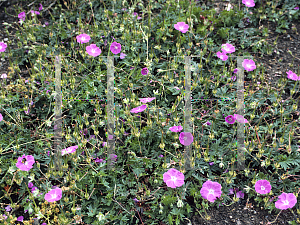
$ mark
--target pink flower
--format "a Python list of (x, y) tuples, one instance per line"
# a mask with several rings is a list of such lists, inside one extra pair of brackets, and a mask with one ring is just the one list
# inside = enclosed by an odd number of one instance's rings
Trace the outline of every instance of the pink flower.
[(103, 144), (103, 148), (105, 146), (107, 146), (107, 142), (103, 142), (102, 146)]
[(237, 74), (235, 73), (237, 73), (239, 69), (237, 68), (235, 69), (234, 69), (233, 73)]
[(29, 182), (28, 185), (29, 188), (32, 188), (33, 187), (33, 183), (31, 182)]
[(252, 60), (245, 59), (242, 64), (242, 66), (243, 66), (245, 70), (250, 71), (254, 71), (252, 70), (256, 69), (256, 66), (254, 61)]
[(37, 10), (41, 11), (43, 8), (42, 4), (39, 4), (39, 9)]
[(154, 97), (150, 98), (144, 98), (138, 99), (143, 103), (145, 103), (150, 102), (156, 98)]
[(242, 3), (246, 5), (248, 7), (254, 7), (255, 5), (254, 0), (243, 0)]
[(141, 72), (142, 75), (147, 75), (148, 73), (148, 69), (146, 67), (142, 69)]
[(147, 107), (147, 105), (143, 105), (132, 109), (130, 112), (133, 113), (138, 113), (144, 111)]
[(33, 12), (37, 15), (40, 15), (40, 12), (36, 11)]
[(211, 202), (213, 203), (216, 199), (217, 197), (219, 198), (221, 196), (222, 192), (221, 190), (222, 186), (217, 182), (213, 182), (209, 180), (202, 185), (202, 186), (200, 193), (204, 199), (206, 199)]
[(101, 54), (101, 50), (100, 48), (95, 45), (97, 44), (92, 44), (88, 46), (86, 46), (86, 52), (90, 55), (94, 57), (99, 56)]
[(169, 169), (168, 172), (163, 173), (163, 179), (165, 183), (166, 183), (168, 187), (174, 188), (182, 186), (184, 183), (184, 174), (177, 170), (173, 168)]
[(52, 202), (60, 200), (62, 197), (62, 190), (60, 188), (56, 188), (54, 189), (53, 189), (46, 194), (45, 193), (44, 199), (49, 202)]
[(4, 120), (3, 119), (3, 117), (1, 113), (0, 114), (0, 121)]
[[(5, 73), (1, 75), (1, 78), (4, 78), (2, 79), (7, 78), (7, 73), (6, 75)], [(1, 47), (0, 46), (0, 48), (1, 48)]]
[(178, 126), (174, 126), (169, 128), (170, 131), (175, 132), (179, 132), (184, 128), (180, 125)]
[(17, 219), (17, 221), (22, 222), (23, 222), (24, 217), (23, 216), (19, 216)]
[(228, 57), (225, 52), (219, 52), (218, 50), (217, 55), (217, 57), (221, 59), (222, 61), (226, 61), (228, 58)]
[(128, 56), (126, 54), (122, 53), (120, 55), (120, 59), (124, 59), (126, 57), (124, 56)]
[(282, 210), (285, 210), (289, 208), (293, 208), (297, 202), (297, 200), (296, 196), (292, 193), (285, 193), (283, 192), (279, 197), (278, 195), (278, 199), (275, 203), (275, 207)]
[(4, 52), (6, 49), (7, 45), (5, 43), (1, 42), (0, 43), (0, 52)]
[[(234, 194), (236, 198), (244, 198), (244, 194), (241, 190), (240, 192), (238, 188), (234, 188), (236, 189), (229, 189), (229, 195), (230, 195)], [(236, 191), (236, 195), (235, 193)]]
[(186, 33), (188, 31), (189, 25), (187, 24), (184, 23), (186, 22), (178, 22), (178, 23), (174, 25), (174, 28), (177, 30), (183, 32), (181, 33)]
[(255, 189), (257, 193), (262, 194), (266, 194), (270, 192), (272, 187), (269, 182), (270, 181), (264, 180), (258, 180), (255, 184)]
[(72, 146), (62, 150), (62, 156), (66, 154), (69, 154), (75, 152), (78, 147), (77, 144), (76, 146)]
[(179, 138), (181, 144), (185, 146), (189, 146), (193, 141), (193, 135), (189, 132), (181, 132)]
[(25, 21), (26, 14), (24, 13), (26, 12), (22, 12), (18, 14), (18, 18), (21, 20)]
[(90, 36), (84, 33), (85, 34), (81, 34), (77, 36), (76, 35), (77, 42), (82, 44), (83, 43), (88, 43), (91, 38), (90, 37)]
[(288, 74), (287, 77), (288, 78), (292, 80), (296, 80), (294, 81), (300, 80), (300, 76), (298, 76), (290, 70), (287, 72), (286, 73)]
[(235, 117), (231, 115), (230, 115), (226, 117), (225, 120), (227, 123), (231, 124), (235, 123)]
[(293, 9), (298, 10), (299, 10), (299, 7), (296, 7)]
[(32, 168), (34, 167), (32, 166), (35, 162), (34, 157), (31, 155), (29, 155), (25, 156), (25, 153), (22, 157), (18, 157), (18, 162), (17, 160), (16, 167), (17, 167), (21, 170), (24, 171), (28, 171)]
[(226, 43), (227, 44), (223, 44), (222, 47), (222, 51), (225, 53), (231, 53), (235, 52), (235, 47), (233, 45)]
[(234, 117), (238, 122), (243, 123), (248, 123), (247, 119), (245, 119), (242, 115), (234, 114)]
[(114, 54), (119, 54), (121, 51), (121, 44), (116, 42), (113, 42), (110, 47), (111, 52)]
[(98, 163), (105, 162), (103, 163), (107, 162), (102, 159), (97, 158), (95, 161), (97, 163)]

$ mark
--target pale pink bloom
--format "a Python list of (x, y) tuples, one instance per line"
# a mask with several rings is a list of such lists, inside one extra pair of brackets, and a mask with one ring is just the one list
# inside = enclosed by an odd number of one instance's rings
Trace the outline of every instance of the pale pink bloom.
[(226, 43), (227, 44), (223, 44), (222, 47), (222, 51), (225, 53), (231, 53), (235, 52), (235, 47), (233, 45)]
[(217, 57), (221, 59), (222, 61), (226, 61), (228, 58), (228, 57), (225, 52), (219, 52), (218, 50), (217, 55)]
[(254, 0), (243, 0), (242, 3), (246, 5), (248, 7), (254, 7), (255, 5)]
[(189, 27), (189, 25), (187, 24), (184, 23), (186, 22), (178, 22), (178, 23), (174, 25), (174, 28), (177, 30), (183, 32), (181, 33), (186, 33), (188, 31)]
[(90, 40), (91, 39), (89, 35), (85, 34), (81, 34), (77, 36), (76, 35), (77, 42), (82, 44), (83, 43), (88, 43)]
[(283, 192), (279, 197), (278, 195), (278, 199), (275, 203), (275, 207), (282, 210), (285, 210), (289, 208), (293, 208), (296, 204), (297, 203), (297, 199), (295, 195), (292, 193), (285, 193)]
[(242, 64), (242, 66), (243, 66), (245, 70), (250, 71), (254, 71), (252, 70), (256, 69), (256, 66), (254, 61), (253, 60), (245, 59), (244, 60)]
[(163, 174), (163, 179), (165, 183), (166, 183), (168, 187), (174, 188), (182, 186), (184, 183), (184, 174), (177, 170), (173, 168), (172, 168)]

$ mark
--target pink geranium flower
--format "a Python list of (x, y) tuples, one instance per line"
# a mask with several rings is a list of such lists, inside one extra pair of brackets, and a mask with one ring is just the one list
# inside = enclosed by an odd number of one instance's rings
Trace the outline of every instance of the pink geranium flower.
[(141, 72), (142, 75), (147, 75), (148, 73), (148, 69), (146, 67), (142, 69)]
[(229, 195), (230, 195), (234, 194), (236, 198), (244, 198), (244, 194), (241, 190), (240, 192), (238, 188), (234, 188), (236, 189), (229, 189)]
[(217, 182), (213, 182), (209, 180), (202, 185), (200, 192), (200, 193), (204, 199), (208, 199), (207, 200), (213, 203), (216, 199), (220, 197), (222, 193), (221, 188), (223, 187)]
[(293, 208), (297, 202), (297, 200), (296, 196), (292, 193), (285, 193), (283, 192), (279, 197), (278, 195), (278, 199), (275, 203), (275, 207), (282, 210), (285, 210), (289, 208)]
[(150, 98), (144, 98), (138, 99), (143, 103), (145, 103), (150, 102), (156, 98), (154, 97)]
[(256, 66), (254, 61), (252, 60), (245, 59), (242, 64), (242, 66), (243, 66), (245, 70), (250, 71), (254, 71), (252, 70), (256, 69)]
[(18, 18), (21, 20), (25, 21), (26, 14), (24, 13), (26, 12), (22, 12), (18, 14)]
[(25, 156), (25, 153), (22, 157), (18, 157), (17, 164), (16, 162), (16, 167), (23, 171), (28, 171), (32, 168), (34, 167), (32, 166), (35, 162), (34, 157), (31, 155), (29, 155)]
[(43, 8), (42, 4), (39, 4), (39, 9), (37, 10), (41, 11)]
[(4, 52), (5, 51), (7, 46), (4, 42), (0, 42), (0, 52)]
[(77, 144), (76, 146), (72, 146), (62, 150), (62, 156), (66, 154), (69, 154), (75, 152), (78, 147)]
[(226, 43), (227, 44), (223, 44), (222, 47), (222, 51), (225, 53), (231, 53), (235, 52), (235, 47), (233, 45)]
[(23, 222), (24, 217), (23, 216), (19, 216), (17, 219), (17, 221), (22, 222)]
[(175, 132), (179, 132), (184, 128), (180, 125), (178, 126), (174, 126), (169, 128), (170, 131)]
[(234, 114), (234, 117), (238, 122), (243, 123), (248, 123), (247, 119), (245, 119), (242, 115)]
[(254, 7), (255, 5), (254, 0), (243, 0), (242, 3), (246, 5), (248, 7)]
[(3, 119), (3, 117), (1, 113), (0, 114), (0, 123)]
[(7, 73), (6, 75), (5, 73), (1, 75), (1, 78), (7, 78)]
[(114, 54), (119, 54), (121, 51), (121, 44), (116, 42), (113, 42), (110, 47), (111, 52)]
[(179, 138), (181, 144), (185, 146), (189, 146), (193, 141), (193, 135), (189, 132), (181, 132)]
[(231, 115), (230, 115), (226, 117), (225, 120), (227, 123), (231, 124), (235, 123), (235, 117)]
[(180, 126), (174, 126), (169, 128), (170, 131), (175, 132), (180, 132), (183, 128), (183, 127), (179, 125)]
[(62, 197), (62, 190), (60, 188), (57, 188), (53, 189), (46, 194), (45, 193), (44, 199), (49, 202), (59, 201)]
[(126, 54), (122, 53), (120, 55), (120, 59), (124, 59), (126, 57), (124, 56), (128, 56)]
[(77, 42), (82, 44), (83, 43), (88, 43), (91, 38), (90, 37), (90, 36), (84, 33), (85, 34), (81, 34), (76, 36)]
[(166, 183), (168, 187), (174, 188), (182, 186), (184, 183), (184, 174), (177, 170), (173, 168), (169, 169), (168, 172), (163, 173), (163, 179), (165, 183)]
[(88, 46), (86, 46), (86, 52), (90, 55), (94, 57), (99, 56), (101, 54), (101, 50), (100, 48), (95, 45), (97, 44), (92, 44)]
[(255, 191), (260, 194), (266, 194), (270, 192), (272, 187), (269, 182), (270, 181), (264, 180), (258, 180), (255, 184)]
[(294, 81), (300, 80), (300, 76), (298, 76), (290, 70), (287, 72), (286, 73), (288, 74), (287, 77), (288, 78), (292, 80), (296, 80)]
[(218, 50), (217, 55), (217, 57), (221, 59), (222, 61), (226, 61), (228, 58), (228, 57), (225, 52), (219, 52)]
[(143, 105), (132, 109), (130, 112), (133, 113), (138, 113), (144, 111), (147, 107), (147, 105)]
[(186, 22), (178, 22), (178, 23), (174, 25), (174, 28), (177, 30), (183, 32), (181, 33), (186, 33), (188, 31), (189, 25), (187, 24), (184, 23)]

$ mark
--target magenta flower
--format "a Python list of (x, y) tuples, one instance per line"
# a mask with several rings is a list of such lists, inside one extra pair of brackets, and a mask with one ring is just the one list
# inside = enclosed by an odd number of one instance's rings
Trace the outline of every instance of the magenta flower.
[(209, 165), (212, 165), (210, 166), (214, 165), (214, 162), (209, 162)]
[(147, 105), (143, 105), (132, 109), (130, 112), (133, 113), (138, 113), (144, 111), (147, 107)]
[(23, 216), (19, 216), (17, 219), (17, 221), (22, 222), (23, 222), (24, 217)]
[(103, 148), (105, 146), (107, 146), (107, 142), (103, 142), (102, 146), (103, 144)]
[(193, 141), (193, 135), (189, 132), (181, 132), (179, 138), (181, 144), (185, 146), (189, 146)]
[(162, 154), (157, 157), (164, 157)]
[(237, 68), (235, 69), (234, 69), (233, 73), (237, 74), (235, 73), (237, 73), (239, 69)]
[(35, 190), (38, 190), (38, 188), (34, 186), (35, 187), (32, 187), (31, 191), (33, 194)]
[(298, 76), (290, 70), (287, 72), (286, 73), (288, 74), (287, 77), (288, 78), (295, 81), (300, 80), (300, 76)]
[(163, 179), (165, 183), (166, 183), (168, 187), (174, 188), (182, 186), (184, 183), (184, 174), (177, 170), (173, 168), (169, 169), (168, 172), (163, 173)]
[(7, 216), (5, 214), (2, 215), (4, 218), (5, 221), (7, 218)]
[(26, 12), (22, 12), (18, 14), (18, 18), (21, 20), (25, 21), (26, 14), (24, 13)]
[(208, 121), (202, 125), (205, 125), (203, 126), (210, 125), (212, 124)]
[(156, 98), (157, 97), (154, 97), (150, 98), (144, 98), (138, 99), (143, 103), (145, 103), (150, 102)]
[(76, 35), (77, 42), (82, 44), (83, 43), (88, 43), (91, 38), (90, 37), (90, 36), (84, 33), (85, 34), (81, 34), (77, 36)]
[[(235, 189), (229, 189), (229, 195), (230, 195), (234, 194), (236, 198), (244, 198), (244, 194), (241, 190), (240, 192), (238, 188), (233, 188)], [(236, 195), (235, 193), (236, 191)]]
[(6, 75), (5, 73), (1, 75), (2, 80), (3, 79), (7, 78), (7, 73)]
[(170, 131), (175, 132), (179, 132), (184, 128), (180, 125), (178, 126), (174, 126), (169, 128)]
[(250, 71), (254, 71), (252, 70), (256, 69), (256, 66), (254, 61), (252, 60), (245, 59), (242, 64), (242, 66), (243, 66), (245, 70)]
[(106, 161), (103, 160), (105, 159), (100, 159), (98, 158), (94, 161), (97, 163), (101, 163), (101, 162), (105, 163)]
[(25, 153), (22, 157), (18, 157), (18, 162), (17, 160), (16, 167), (17, 167), (21, 170), (24, 171), (28, 171), (32, 168), (34, 167), (32, 166), (35, 162), (34, 157), (31, 155), (29, 155), (25, 156)]
[(6, 207), (5, 208), (7, 212), (11, 211), (11, 209), (12, 209), (10, 205), (9, 205)]
[(141, 72), (142, 75), (147, 75), (148, 73), (149, 72), (147, 68), (146, 67), (142, 69)]
[(31, 182), (29, 182), (28, 185), (29, 188), (32, 188), (33, 187), (33, 183)]
[(269, 182), (270, 181), (264, 180), (258, 180), (255, 184), (255, 189), (257, 193), (262, 194), (266, 194), (270, 192), (272, 187)]
[(234, 117), (238, 122), (243, 123), (248, 123), (247, 119), (245, 119), (242, 115), (234, 114)]
[(52, 202), (60, 200), (62, 197), (62, 190), (60, 188), (56, 188), (54, 189), (53, 189), (46, 194), (45, 193), (44, 199), (49, 202)]
[(120, 59), (124, 59), (126, 57), (124, 56), (128, 56), (126, 54), (122, 53), (120, 55)]
[(189, 25), (187, 24), (184, 23), (186, 22), (178, 22), (178, 23), (174, 25), (174, 28), (177, 30), (183, 32), (181, 33), (186, 33), (188, 31), (189, 27)]
[(43, 8), (42, 4), (39, 4), (39, 9), (37, 10), (41, 11)]
[(236, 76), (232, 76), (231, 78), (234, 82), (236, 80)]
[(278, 199), (275, 203), (275, 207), (282, 210), (285, 210), (289, 208), (293, 208), (297, 202), (297, 200), (296, 196), (292, 193), (285, 193), (283, 192), (279, 197), (278, 195)]
[(3, 117), (1, 113), (0, 114), (0, 121), (4, 120), (3, 119)]
[(299, 10), (299, 7), (296, 7), (293, 9), (298, 10)]
[(235, 52), (235, 47), (233, 45), (226, 43), (227, 44), (223, 44), (222, 47), (222, 51), (225, 53), (231, 53)]
[(86, 52), (90, 55), (94, 57), (99, 56), (101, 53), (101, 49), (96, 46), (96, 44), (91, 44), (90, 46), (86, 46)]
[(116, 42), (113, 42), (110, 47), (111, 52), (114, 54), (119, 54), (121, 51), (121, 44)]
[(248, 7), (254, 7), (255, 5), (254, 0), (243, 0), (242, 3), (246, 5)]
[(6, 49), (7, 45), (5, 43), (1, 42), (0, 43), (0, 52), (4, 52)]
[(217, 182), (213, 182), (209, 180), (202, 185), (202, 186), (200, 193), (204, 199), (206, 199), (211, 202), (213, 203), (216, 199), (217, 197), (219, 198), (221, 196), (222, 192), (221, 190), (222, 186)]
[(72, 146), (62, 150), (62, 156), (66, 154), (69, 154), (75, 152), (78, 147), (77, 144), (76, 146)]
[(36, 11), (33, 12), (37, 15), (40, 15), (40, 12)]
[(231, 124), (235, 123), (235, 117), (231, 115), (230, 115), (226, 117), (225, 120), (227, 123)]
[(225, 52), (219, 52), (218, 50), (217, 55), (217, 57), (221, 59), (222, 61), (226, 61), (228, 58), (228, 57)]

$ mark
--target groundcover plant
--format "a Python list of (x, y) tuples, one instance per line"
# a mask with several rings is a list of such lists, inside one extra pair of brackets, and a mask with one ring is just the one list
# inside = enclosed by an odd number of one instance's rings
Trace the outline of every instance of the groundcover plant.
[[(15, 8), (16, 23), (3, 23), (8, 34), (11, 27), (17, 29), (14, 40), (0, 40), (1, 57), (10, 61), (9, 71), (1, 73), (0, 126), (0, 174), (1, 224), (32, 224), (34, 220), (41, 224), (191, 224), (191, 213), (199, 213), (207, 222), (211, 219), (207, 212), (210, 207), (235, 204), (242, 198), (253, 198), (257, 205), (279, 215), (284, 210), (292, 211), (296, 219), (286, 223), (295, 224), (300, 222), (296, 216), (300, 214), (298, 195), (300, 191), (298, 178), (300, 169), (299, 102), (300, 69), (296, 70), (295, 64), (283, 71), (276, 87), (270, 87), (264, 75), (265, 68), (257, 61), (250, 57), (254, 54), (270, 54), (274, 47), (261, 39), (260, 21), (267, 18), (278, 22), (279, 32), (289, 28), (289, 24), (299, 18), (299, 6), (297, 1), (257, 1), (251, 0), (233, 1), (222, 10), (205, 1), (168, 0), (148, 1), (58, 1), (48, 5), (41, 1), (26, 1), (25, 6)], [(191, 67), (192, 132), (185, 130), (186, 99), (185, 78), (188, 65), (184, 61), (186, 56), (191, 56)], [(62, 148), (58, 151), (53, 145), (55, 135), (59, 129), (55, 124), (55, 108), (58, 85), (62, 96)], [(245, 143), (245, 170), (236, 170), (237, 126), (244, 124)], [(106, 100), (113, 91), (115, 128), (112, 135), (105, 129), (109, 115)], [(244, 114), (237, 112), (237, 84), (242, 76), (249, 84), (244, 86)], [(191, 147), (192, 169), (186, 170), (184, 152), (186, 147)], [(111, 90), (107, 88), (112, 68), (114, 86)], [(243, 56), (242, 68), (237, 68), (237, 56)], [(62, 169), (55, 166), (59, 154), (62, 159)], [(61, 56), (61, 68), (55, 67), (57, 55)], [(30, 72), (25, 78), (20, 72), (25, 68)], [(108, 160), (112, 159), (112, 169), (107, 168)], [(286, 100), (281, 97), (287, 92), (291, 95)], [(61, 84), (57, 83), (57, 75), (61, 73)], [(113, 57), (113, 67), (110, 66), (108, 57)], [(114, 154), (110, 154), (114, 137)]]

